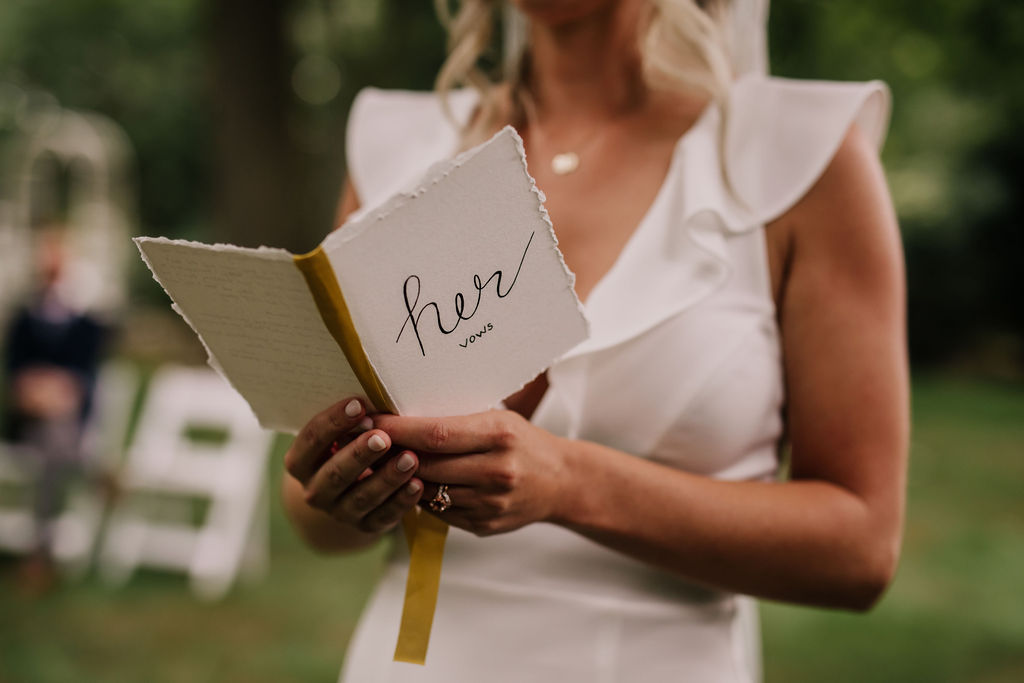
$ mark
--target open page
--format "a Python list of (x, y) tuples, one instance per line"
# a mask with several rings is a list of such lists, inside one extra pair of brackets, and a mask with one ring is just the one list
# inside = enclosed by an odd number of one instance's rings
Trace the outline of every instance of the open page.
[(175, 303), (175, 307), (198, 334), (209, 351), (211, 365), (218, 369), (249, 403), (263, 427), (294, 433), (318, 412), (349, 394), (362, 394), (362, 390), (337, 344), (326, 328), (305, 281), (289, 253), (279, 249), (247, 249), (223, 245), (214, 246), (162, 238), (136, 238), (136, 242), (148, 266)]
[(438, 416), (474, 412), (495, 406), (587, 336), (587, 326), (573, 289), (573, 279), (563, 263), (540, 194), (527, 172), (520, 138), (508, 127), (488, 143), (432, 170), (418, 190), (400, 195), (329, 236), (322, 244), (336, 274), (364, 350), (401, 414)]

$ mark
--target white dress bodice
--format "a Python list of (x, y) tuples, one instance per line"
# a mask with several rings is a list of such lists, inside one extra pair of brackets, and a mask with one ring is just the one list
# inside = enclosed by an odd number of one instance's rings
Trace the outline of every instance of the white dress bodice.
[[(560, 436), (596, 442), (676, 468), (729, 481), (774, 478), (784, 399), (781, 348), (770, 284), (764, 226), (799, 200), (822, 173), (854, 121), (880, 146), (886, 129), (890, 99), (884, 84), (795, 81), (750, 75), (735, 82), (725, 106), (711, 105), (676, 145), (667, 176), (654, 201), (608, 273), (596, 284), (584, 306), (592, 336), (549, 368), (549, 388), (531, 421)], [(350, 683), (498, 681), (581, 683), (667, 681), (753, 681), (760, 678), (756, 610), (751, 599), (701, 588), (551, 524), (535, 524), (510, 533), (481, 539), (455, 528), (450, 531), (427, 664), (423, 667), (392, 662), (404, 588), (406, 558), (400, 545), (362, 619), (346, 660), (344, 679)], [(347, 141), (350, 177), (363, 206), (371, 207), (416, 181), (430, 165), (454, 153), (459, 137), (432, 94), (367, 89), (359, 95), (352, 110)], [(456, 92), (450, 101), (457, 118), (468, 116), (475, 102), (472, 92)]]

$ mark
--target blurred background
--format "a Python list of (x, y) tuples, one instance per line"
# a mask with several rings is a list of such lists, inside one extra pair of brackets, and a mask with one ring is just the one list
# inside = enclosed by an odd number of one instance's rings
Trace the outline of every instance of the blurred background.
[[(287, 441), (258, 432), (214, 386), (201, 391), (205, 353), (136, 257), (128, 236), (152, 235), (310, 250), (332, 226), (343, 176), (345, 118), (352, 97), (364, 86), (429, 89), (443, 56), (444, 36), (428, 0), (4, 0), (0, 5), (0, 320), (7, 329), (33, 300), (44, 320), (91, 320), (107, 348), (68, 371), (80, 399), (68, 404), (46, 398), (67, 379), (48, 377), (31, 381), (32, 409), (65, 416), (82, 457), (45, 471), (71, 487), (47, 540), (61, 567), (55, 577), (33, 566), (32, 497), (15, 445), (0, 446), (0, 681), (326, 681), (336, 677), (347, 641), (379, 567), (383, 549), (338, 559), (314, 558), (288, 530), (274, 485)], [(910, 342), (914, 377), (914, 429), (905, 551), (898, 577), (882, 604), (867, 616), (767, 604), (763, 607), (766, 679), (770, 681), (1024, 681), (1024, 430), (1024, 134), (1024, 4), (981, 0), (774, 0), (770, 30), (773, 73), (789, 77), (887, 81), (895, 94), (892, 126), (883, 156), (902, 226), (908, 266)], [(65, 272), (63, 290), (32, 290), (33, 273)], [(40, 234), (63, 235), (44, 264), (35, 256)], [(7, 407), (23, 400), (8, 361)], [(96, 404), (85, 421), (79, 403), (93, 386)], [(225, 461), (249, 483), (227, 485)]]

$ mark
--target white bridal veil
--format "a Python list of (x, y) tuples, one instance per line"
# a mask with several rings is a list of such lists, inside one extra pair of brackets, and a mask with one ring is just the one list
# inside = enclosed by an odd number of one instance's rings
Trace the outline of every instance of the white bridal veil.
[(730, 42), (734, 73), (736, 77), (749, 73), (759, 73), (766, 76), (769, 72), (768, 40), (767, 32), (769, 0), (731, 0), (729, 4), (730, 8)]

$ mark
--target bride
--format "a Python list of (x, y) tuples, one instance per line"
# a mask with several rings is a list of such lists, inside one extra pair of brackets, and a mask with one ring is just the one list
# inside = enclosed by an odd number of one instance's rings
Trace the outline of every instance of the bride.
[(442, 419), (369, 414), (362, 399), (348, 398), (312, 417), (285, 457), (284, 500), (299, 533), (320, 551), (345, 551), (376, 542), (413, 506), (430, 504), (451, 527), (429, 655), (424, 667), (392, 662), (408, 559), (400, 544), (360, 623), (345, 660), (345, 681), (559, 681), (755, 681), (760, 673), (755, 598), (857, 610), (871, 608), (892, 578), (900, 549), (908, 436), (908, 399), (903, 272), (898, 229), (877, 154), (888, 121), (888, 92), (882, 84), (784, 80), (766, 76), (765, 0), (513, 0), (520, 14), (506, 10), (505, 50), (511, 55), (503, 82), (492, 83), (476, 68), (498, 9), (493, 0), (465, 0), (449, 23), (451, 50), (434, 94), (367, 89), (357, 98), (350, 117), (344, 214), (379, 203), (439, 160), (484, 139), (507, 122), (517, 126), (592, 328), (592, 336), (506, 402), (506, 410)]

